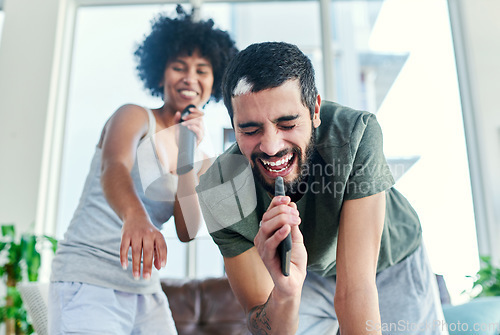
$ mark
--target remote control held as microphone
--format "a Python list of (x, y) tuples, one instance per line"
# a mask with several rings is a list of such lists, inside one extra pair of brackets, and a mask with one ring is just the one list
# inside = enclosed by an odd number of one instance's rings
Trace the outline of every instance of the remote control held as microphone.
[[(177, 168), (177, 174), (182, 175), (192, 170), (194, 166), (194, 151), (196, 136), (191, 130), (184, 126), (180, 126), (179, 133), (178, 153)], [(192, 103), (185, 108), (181, 114), (181, 124), (183, 118), (190, 113), (189, 109), (196, 107)]]
[[(289, 233), (285, 239), (281, 241), (278, 247), (278, 252), (281, 262), (281, 268), (283, 276), (289, 276), (290, 272), (291, 251), (292, 247), (292, 243), (291, 234)], [(282, 177), (277, 177), (275, 181), (275, 196), (285, 196), (284, 182)]]

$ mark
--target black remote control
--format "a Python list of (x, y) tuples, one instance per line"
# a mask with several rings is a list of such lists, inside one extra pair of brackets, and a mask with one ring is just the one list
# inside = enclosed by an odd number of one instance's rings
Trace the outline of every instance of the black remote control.
[[(278, 248), (278, 252), (281, 262), (281, 269), (284, 276), (289, 276), (290, 272), (291, 251), (292, 247), (292, 243), (291, 234), (288, 234), (286, 238), (279, 244)], [(277, 177), (275, 181), (275, 196), (285, 196), (284, 182), (282, 177)]]
[[(192, 170), (194, 165), (194, 149), (196, 137), (194, 133), (184, 126), (180, 126), (179, 132), (179, 136), (177, 168), (177, 174), (182, 175)], [(181, 114), (181, 119), (190, 113), (189, 108), (196, 107), (191, 104), (185, 108)]]

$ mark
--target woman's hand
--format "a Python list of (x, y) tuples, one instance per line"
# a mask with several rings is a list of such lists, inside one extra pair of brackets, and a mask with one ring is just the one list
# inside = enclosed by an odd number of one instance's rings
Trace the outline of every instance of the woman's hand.
[[(204, 126), (203, 119), (204, 113), (195, 107), (189, 108), (190, 113), (185, 116), (181, 119), (181, 112), (176, 112), (174, 119), (176, 124), (182, 121), (181, 125), (186, 127), (196, 135), (197, 141), (198, 146), (202, 140), (204, 136)], [(178, 142), (178, 135), (177, 137), (176, 137)]]
[(134, 279), (140, 279), (141, 257), (143, 268), (143, 278), (148, 280), (151, 276), (152, 266), (154, 260), (154, 266), (158, 270), (166, 265), (167, 253), (167, 247), (163, 234), (146, 218), (132, 218), (125, 219), (122, 229), (122, 237), (120, 249), (120, 260), (123, 268), (126, 269), (128, 266), (128, 249), (132, 248), (132, 268)]

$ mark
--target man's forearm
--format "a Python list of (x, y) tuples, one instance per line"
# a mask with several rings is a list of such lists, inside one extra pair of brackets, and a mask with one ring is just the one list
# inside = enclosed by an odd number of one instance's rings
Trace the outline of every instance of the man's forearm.
[(248, 314), (248, 327), (253, 334), (270, 334), (272, 329), (269, 318), (268, 318), (266, 309), (267, 305), (267, 301), (265, 304), (255, 307), (250, 310)]
[(377, 335), (381, 334), (380, 327), (375, 327), (370, 325), (375, 325), (380, 326), (380, 315), (378, 303), (378, 295), (376, 289), (362, 289), (351, 292), (342, 298), (337, 297), (337, 293), (336, 291), (335, 310), (339, 321), (340, 329), (342, 334), (364, 334)]
[(273, 291), (265, 304), (257, 306), (251, 309), (248, 314), (248, 327), (252, 334), (264, 335), (273, 334), (294, 334), (298, 327), (298, 323), (299, 319), (298, 315), (298, 311), (300, 303), (300, 296), (295, 298), (279, 299), (274, 291)]

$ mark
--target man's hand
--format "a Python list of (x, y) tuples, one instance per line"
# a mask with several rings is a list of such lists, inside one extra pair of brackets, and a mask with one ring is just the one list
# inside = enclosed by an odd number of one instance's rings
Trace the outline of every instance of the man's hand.
[(132, 250), (132, 268), (134, 279), (140, 279), (141, 255), (143, 263), (143, 278), (148, 280), (151, 276), (152, 266), (154, 259), (154, 265), (157, 270), (166, 265), (167, 249), (164, 237), (160, 231), (148, 220), (143, 218), (142, 220), (138, 219), (124, 220), (124, 224), (122, 230), (122, 237), (120, 249), (120, 260), (123, 268), (126, 269), (128, 266), (128, 251), (131, 246)]
[[(307, 255), (305, 247), (303, 243), (303, 237), (298, 227), (301, 221), (297, 207), (288, 196), (279, 196), (274, 197), (268, 209), (263, 215), (260, 229), (254, 240), (257, 250), (272, 278), (275, 285), (275, 294), (292, 296), (300, 294), (306, 274)], [(279, 243), (291, 232), (292, 239), (292, 249), (290, 269), (290, 276), (283, 276), (281, 269), (281, 264), (277, 250)]]

